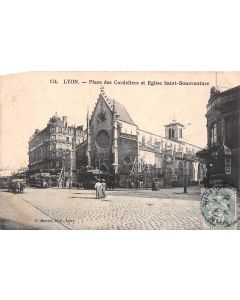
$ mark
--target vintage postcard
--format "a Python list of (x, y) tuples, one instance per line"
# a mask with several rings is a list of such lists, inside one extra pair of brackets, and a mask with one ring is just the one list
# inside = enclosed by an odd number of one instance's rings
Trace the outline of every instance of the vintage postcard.
[(0, 76), (0, 229), (43, 229), (108, 230), (239, 229), (240, 149), (240, 72), (27, 72), (27, 73)]

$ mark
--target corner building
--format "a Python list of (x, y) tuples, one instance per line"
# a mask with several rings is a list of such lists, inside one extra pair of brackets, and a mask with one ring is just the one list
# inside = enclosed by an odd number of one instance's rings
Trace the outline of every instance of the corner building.
[(129, 188), (130, 184), (140, 187), (150, 187), (151, 183), (153, 179), (159, 186), (182, 186), (184, 182), (184, 175), (189, 185), (201, 182), (205, 174), (205, 163), (203, 159), (197, 157), (195, 153), (202, 149), (184, 141), (184, 126), (175, 120), (165, 126), (165, 137), (160, 136), (143, 130), (134, 122), (125, 107), (117, 101), (110, 99), (106, 94), (103, 87), (101, 87), (99, 96), (91, 116), (87, 115), (87, 135), (83, 142), (76, 147), (76, 163), (79, 181), (89, 180), (91, 174), (96, 177), (105, 177), (109, 184), (112, 180), (116, 186)]
[(51, 117), (46, 127), (42, 130), (36, 129), (34, 133), (30, 138), (29, 143), (29, 149), (28, 153), (29, 157), (29, 176), (33, 178), (44, 175), (55, 177), (58, 179), (62, 169), (64, 167), (66, 179), (72, 180), (72, 181), (76, 180), (76, 169), (75, 146), (83, 142), (84, 137), (83, 126), (74, 127), (76, 126), (69, 126), (67, 120), (67, 116), (60, 117), (56, 114)]
[(207, 163), (207, 176), (210, 182), (222, 185), (227, 184), (234, 186), (240, 190), (240, 86), (235, 87), (221, 92), (215, 87), (211, 87), (210, 96), (207, 106), (207, 112), (206, 116), (207, 120), (207, 128), (208, 144), (207, 148), (200, 152), (200, 156), (206, 159)]

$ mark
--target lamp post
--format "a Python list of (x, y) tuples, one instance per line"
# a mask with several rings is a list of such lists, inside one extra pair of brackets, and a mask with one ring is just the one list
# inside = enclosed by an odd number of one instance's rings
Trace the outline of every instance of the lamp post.
[(72, 165), (73, 155), (73, 151), (71, 148), (70, 153), (70, 169), (69, 176), (70, 174), (69, 188), (73, 187), (72, 186), (72, 179), (73, 173), (72, 168), (73, 170)]
[(66, 160), (65, 156), (65, 152), (63, 152), (62, 161), (62, 188), (66, 187), (65, 186), (65, 160)]
[(98, 177), (99, 181), (101, 177), (101, 174), (100, 167), (101, 165), (101, 161), (102, 163), (101, 159), (101, 155), (102, 154), (98, 153), (96, 155), (96, 173)]
[(187, 193), (187, 172), (186, 163), (186, 159), (184, 162), (184, 193)]
[(98, 175), (100, 181), (100, 155), (99, 157), (99, 167), (98, 165), (99, 171), (99, 177)]
[[(67, 182), (69, 183), (69, 188), (71, 184), (72, 168), (72, 160), (71, 162), (72, 156), (71, 150), (65, 150), (67, 151), (63, 151), (62, 156), (62, 172), (63, 187), (65, 187), (65, 183), (66, 177), (68, 178)], [(66, 174), (66, 173), (68, 173), (67, 177)]]
[[(186, 168), (187, 164), (186, 157), (185, 155), (184, 166), (184, 193), (187, 193), (187, 166)], [(189, 123), (187, 124), (186, 125), (185, 123), (184, 128), (186, 128), (186, 126), (190, 126), (193, 124)]]

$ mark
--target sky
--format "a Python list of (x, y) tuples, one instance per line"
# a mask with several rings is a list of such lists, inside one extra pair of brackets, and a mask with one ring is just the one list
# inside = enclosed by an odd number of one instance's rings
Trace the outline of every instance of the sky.
[[(35, 129), (41, 129), (45, 128), (51, 116), (57, 112), (60, 117), (67, 115), (69, 125), (86, 125), (86, 118), (87, 110), (92, 111), (100, 93), (100, 86), (104, 86), (105, 92), (109, 98), (114, 99), (123, 104), (136, 124), (142, 129), (164, 136), (164, 125), (172, 121), (175, 114), (175, 119), (186, 126), (185, 141), (201, 147), (206, 147), (206, 107), (210, 94), (210, 88), (216, 85), (216, 72), (210, 72), (28, 72), (3, 76), (0, 77), (0, 168), (16, 169), (28, 166), (28, 141)], [(231, 88), (240, 84), (240, 73), (234, 72), (217, 72), (217, 85), (223, 90)], [(208, 82), (210, 85), (164, 85), (164, 81)], [(139, 82), (139, 85), (132, 85), (114, 84), (114, 80)], [(64, 84), (64, 80), (78, 80), (79, 84)], [(162, 82), (162, 85), (148, 85), (148, 81), (155, 81)], [(103, 84), (106, 79), (111, 84)], [(55, 79), (58, 83), (49, 83)]]

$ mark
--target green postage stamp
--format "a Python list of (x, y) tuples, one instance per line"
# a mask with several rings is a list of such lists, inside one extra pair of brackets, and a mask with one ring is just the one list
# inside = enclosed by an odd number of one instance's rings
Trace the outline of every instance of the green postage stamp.
[(236, 209), (236, 190), (229, 188), (208, 188), (202, 195), (201, 205), (201, 209), (205, 222), (209, 227), (209, 229), (234, 229), (236, 222), (237, 218)]

